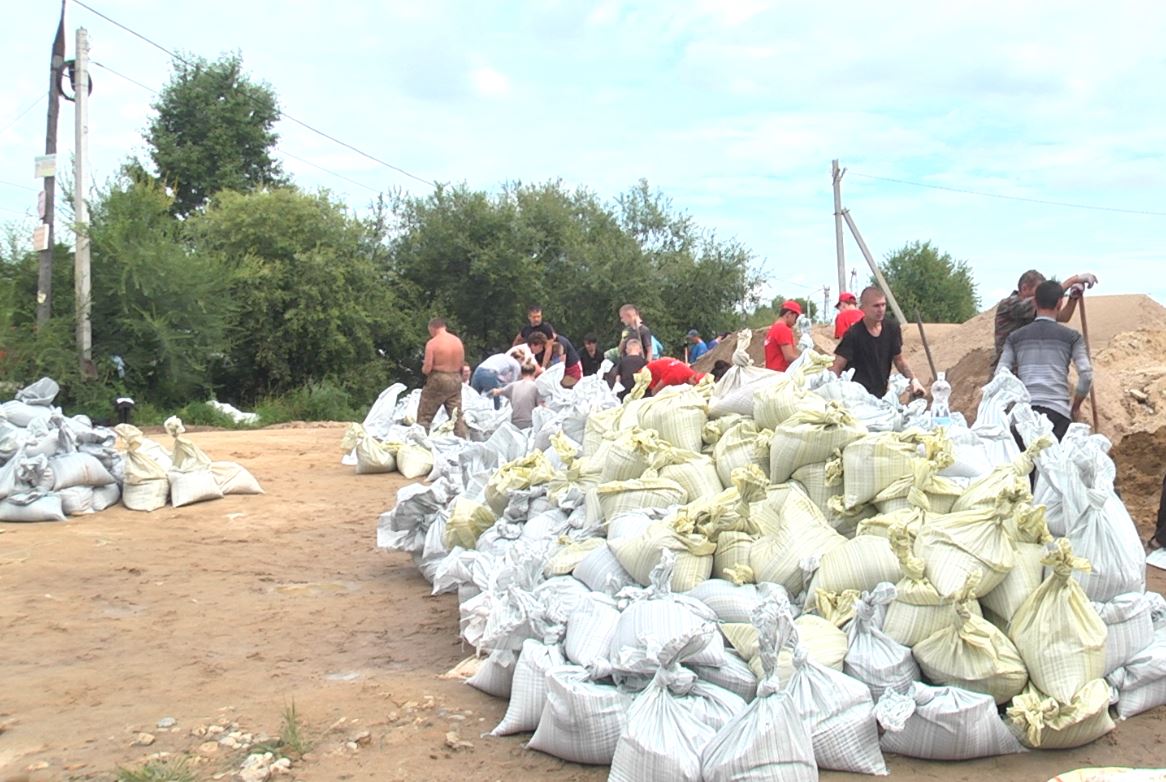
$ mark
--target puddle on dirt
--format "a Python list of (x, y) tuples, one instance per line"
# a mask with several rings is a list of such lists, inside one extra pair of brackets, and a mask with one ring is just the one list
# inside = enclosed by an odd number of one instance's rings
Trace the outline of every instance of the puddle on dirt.
[(280, 593), (297, 596), (320, 597), (332, 594), (342, 594), (355, 592), (359, 590), (359, 585), (354, 582), (342, 581), (329, 581), (327, 582), (315, 582), (284, 584), (276, 585), (273, 590)]
[(324, 678), (326, 681), (337, 682), (350, 682), (355, 681), (361, 677), (360, 672), (337, 672), (326, 674)]

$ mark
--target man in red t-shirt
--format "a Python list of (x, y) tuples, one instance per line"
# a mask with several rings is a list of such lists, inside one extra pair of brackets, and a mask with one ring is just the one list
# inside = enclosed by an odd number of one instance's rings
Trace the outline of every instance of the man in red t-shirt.
[(801, 304), (792, 300), (787, 300), (781, 305), (778, 318), (769, 329), (764, 344), (765, 364), (768, 369), (784, 372), (799, 355), (794, 334), (792, 330), (802, 312)]
[(857, 302), (855, 295), (849, 292), (842, 292), (835, 307), (838, 311), (835, 321), (834, 338), (839, 341), (851, 326), (863, 319), (864, 315)]
[(665, 357), (648, 362), (646, 367), (651, 375), (650, 393), (654, 395), (664, 387), (688, 384), (695, 384), (703, 378), (703, 373), (698, 373), (692, 370), (690, 366), (675, 358)]

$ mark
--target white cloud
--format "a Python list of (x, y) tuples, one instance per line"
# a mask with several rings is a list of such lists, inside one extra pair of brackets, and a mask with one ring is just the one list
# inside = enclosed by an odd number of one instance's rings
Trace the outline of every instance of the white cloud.
[(479, 66), (472, 69), (470, 73), (470, 80), (476, 93), (484, 97), (494, 98), (507, 96), (511, 90), (510, 80), (502, 73), (488, 66)]

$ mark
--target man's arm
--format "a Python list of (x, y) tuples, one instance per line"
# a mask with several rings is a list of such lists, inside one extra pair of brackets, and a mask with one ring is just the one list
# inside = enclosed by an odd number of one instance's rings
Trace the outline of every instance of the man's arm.
[(834, 361), (829, 370), (838, 377), (845, 369), (848, 363), (846, 358), (840, 355), (835, 355)]
[(795, 345), (787, 344), (780, 345), (783, 356), (787, 362), (792, 362), (799, 357), (800, 353)]
[(1071, 406), (1071, 417), (1074, 421), (1078, 416), (1080, 408), (1092, 385), (1093, 377), (1093, 370), (1085, 346), (1083, 339), (1079, 334), (1073, 345), (1073, 361), (1078, 374), (1078, 380)]
[(895, 366), (902, 375), (910, 381), (911, 385), (911, 389), (914, 396), (924, 396), (926, 391), (921, 383), (915, 375), (901, 352), (893, 358), (893, 362)]
[(643, 350), (646, 361), (650, 362), (655, 358), (653, 348), (652, 336), (650, 330), (641, 323), (640, 332)]
[(422, 373), (427, 376), (432, 373), (435, 359), (435, 353), (432, 341), (426, 343), (426, 345), (423, 362)]
[(1005, 342), (995, 373), (999, 374), (1002, 370), (1006, 369), (1010, 372), (1014, 372), (1014, 366), (1016, 361), (1016, 357), (1012, 335), (1009, 335)]

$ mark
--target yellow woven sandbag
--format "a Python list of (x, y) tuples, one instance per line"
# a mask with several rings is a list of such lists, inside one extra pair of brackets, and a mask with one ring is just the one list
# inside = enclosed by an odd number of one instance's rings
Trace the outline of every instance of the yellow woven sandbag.
[(625, 406), (631, 402), (637, 402), (643, 400), (650, 388), (651, 382), (651, 373), (645, 366), (644, 368), (634, 374), (634, 383), (632, 388), (628, 390), (625, 400)]
[(936, 632), (912, 647), (914, 656), (926, 678), (936, 685), (956, 686), (966, 690), (992, 695), (998, 705), (1009, 702), (1024, 689), (1028, 681), (1027, 670), (1014, 644), (992, 623), (974, 614), (970, 606), (976, 604), (973, 575), (965, 595), (948, 608), (954, 614), (954, 623)]
[(675, 447), (699, 453), (703, 445), (702, 436), (704, 426), (708, 420), (708, 403), (698, 390), (692, 387), (680, 389), (666, 391), (646, 402), (640, 410), (639, 419), (640, 426), (657, 432), (661, 440)]
[(845, 543), (846, 539), (827, 524), (821, 514), (800, 489), (787, 493), (782, 505), (775, 505), (771, 499), (754, 506), (753, 519), (764, 534), (753, 545), (750, 554), (750, 565), (758, 582), (769, 581), (780, 584), (791, 594), (799, 594), (804, 586), (804, 576), (801, 566), (802, 560), (817, 555), (822, 555)]
[(819, 566), (810, 584), (808, 592), (807, 610), (813, 607), (818, 592), (837, 593), (847, 590), (870, 591), (883, 582), (895, 582), (901, 574), (900, 564), (888, 539), (877, 536), (859, 536), (833, 548), (821, 556)]
[(480, 535), (495, 524), (497, 516), (488, 506), (460, 495), (454, 502), (443, 535), (443, 542), (448, 549), (457, 546), (467, 549), (473, 549)]
[(705, 447), (701, 450), (709, 454), (709, 449), (714, 446), (729, 430), (747, 418), (741, 414), (731, 414), (722, 417), (709, 420), (702, 429), (702, 441)]
[(954, 594), (972, 573), (979, 573), (980, 588), (986, 592), (996, 588), (1004, 579), (1015, 564), (1015, 548), (1006, 527), (1007, 519), (998, 515), (992, 508), (982, 508), (962, 512), (928, 517), (915, 543), (915, 552), (926, 564), (926, 575), (942, 595)]
[(727, 531), (721, 533), (717, 539), (712, 572), (713, 576), (719, 578), (726, 578), (729, 572), (738, 573), (741, 566), (748, 566), (751, 548), (757, 537), (744, 532)]
[(562, 576), (572, 573), (579, 564), (591, 553), (597, 549), (607, 545), (607, 541), (603, 538), (589, 538), (579, 541), (565, 539), (561, 540), (559, 546), (551, 556), (544, 567), (544, 575), (548, 577)]
[(1001, 584), (981, 598), (983, 605), (1003, 619), (1010, 620), (1023, 602), (1033, 593), (1043, 580), (1044, 570), (1042, 562), (1046, 549), (1046, 544), (1052, 541), (1046, 522), (1044, 506), (1021, 506), (1014, 517), (1017, 529), (1014, 545), (1017, 552), (1016, 563)]
[(1032, 502), (1031, 486), (1029, 476), (1033, 469), (1036, 456), (1052, 444), (1052, 439), (1046, 435), (1037, 439), (1010, 464), (998, 466), (992, 472), (969, 485), (953, 506), (952, 511), (960, 511), (983, 507), (995, 508), (1002, 514), (1011, 514), (1016, 505)]
[(915, 506), (910, 506), (903, 509), (888, 513), (881, 513), (861, 521), (857, 526), (857, 535), (874, 535), (890, 538), (892, 529), (897, 526), (903, 526), (910, 536), (910, 541), (912, 545), (924, 526), (927, 514), (924, 510)]
[(855, 617), (855, 605), (862, 593), (857, 590), (845, 590), (839, 593), (817, 592), (815, 599), (815, 609), (820, 616), (839, 628), (843, 627)]
[[(913, 467), (918, 461), (928, 462), (920, 457), (920, 442), (923, 437), (936, 437), (915, 431), (877, 433), (864, 436), (847, 445), (842, 455), (843, 460), (842, 469), (844, 480), (844, 505), (849, 508), (871, 502), (888, 487), (904, 478), (912, 479), (914, 474)], [(946, 453), (950, 461), (950, 447)]]
[(1023, 744), (1034, 749), (1068, 749), (1082, 746), (1098, 739), (1113, 730), (1115, 725), (1109, 713), (1109, 687), (1102, 678), (1087, 682), (1068, 702), (1059, 702), (1031, 687), (1016, 697), (1006, 713), (1008, 719), (1017, 730)]
[(676, 551), (676, 559), (671, 581), (671, 589), (675, 592), (686, 592), (709, 578), (712, 572), (716, 545), (699, 534), (684, 534), (665, 521), (652, 523), (641, 535), (608, 542), (621, 566), (640, 584), (646, 586), (651, 583), (651, 571), (659, 564), (664, 550)]
[(1072, 577), (1073, 570), (1089, 570), (1091, 565), (1085, 560), (1074, 556), (1069, 541), (1061, 537), (1042, 561), (1053, 571), (1017, 610), (1012, 619), (1008, 633), (1029, 670), (1030, 678), (1036, 688), (1063, 703), (1068, 703), (1076, 692), (1087, 683), (1104, 675), (1107, 628), (1080, 586)]
[(713, 456), (722, 485), (730, 485), (733, 470), (753, 463), (769, 473), (769, 444), (773, 433), (769, 430), (760, 430), (752, 420), (745, 419), (728, 429), (714, 446)]
[(411, 442), (407, 442), (400, 445), (396, 454), (397, 471), (404, 477), (408, 479), (415, 479), (427, 475), (432, 471), (434, 464), (434, 457), (432, 452), (427, 448), (419, 444)]
[[(803, 614), (794, 621), (800, 643), (806, 651), (809, 659), (819, 665), (841, 671), (848, 646), (847, 636), (830, 622), (818, 616)], [(733, 623), (723, 623), (721, 627), (722, 632), (736, 652), (748, 662), (755, 675), (761, 670), (759, 635), (756, 627), (751, 624)], [(793, 673), (793, 653), (787, 648), (779, 653), (777, 670), (781, 683), (787, 682)]]
[(753, 415), (759, 426), (769, 429), (774, 429), (802, 410), (812, 410), (824, 414), (826, 407), (826, 400), (819, 395), (806, 390), (801, 375), (785, 374), (764, 388), (754, 396)]
[(751, 518), (757, 525), (762, 535), (775, 535), (780, 533), (787, 517), (800, 524), (814, 523), (826, 527), (830, 527), (826, 517), (810, 499), (799, 485), (794, 482), (767, 487), (765, 499), (751, 504)]
[(607, 435), (611, 440), (610, 447), (606, 450), (602, 464), (601, 483), (639, 479), (653, 463), (661, 450), (667, 447), (655, 431), (643, 429), (638, 426), (615, 434)]
[(733, 486), (715, 495), (702, 498), (690, 503), (679, 509), (676, 515), (676, 526), (683, 531), (694, 531), (703, 535), (711, 541), (716, 542), (720, 534), (727, 531), (742, 532), (755, 536), (761, 532), (751, 518), (751, 508), (754, 503), (764, 498), (768, 482), (760, 469), (753, 464), (733, 471)]
[(603, 521), (609, 521), (621, 513), (648, 508), (665, 508), (679, 504), (685, 499), (685, 490), (677, 482), (661, 478), (648, 478), (637, 480), (601, 484), (594, 489), (597, 498)]
[(791, 417), (774, 431), (770, 448), (770, 478), (772, 483), (781, 483), (787, 481), (795, 470), (805, 465), (826, 461), (835, 450), (843, 449), (866, 434), (866, 428), (851, 415), (847, 409), (837, 402), (827, 402), (826, 411), (803, 410)]
[(791, 480), (800, 484), (813, 503), (827, 514), (831, 498), (842, 495), (843, 489), (841, 478), (841, 458), (839, 453), (828, 462), (805, 465), (792, 473)]
[(546, 454), (540, 450), (535, 450), (526, 455), (503, 465), (491, 478), (485, 488), (485, 500), (496, 515), (500, 515), (506, 508), (510, 491), (529, 488), (548, 483), (556, 477), (555, 469)]
[(965, 490), (960, 484), (951, 479), (938, 475), (942, 463), (925, 459), (919, 459), (911, 462), (909, 474), (894, 481), (888, 485), (874, 497), (873, 501), (882, 513), (888, 513), (908, 507), (918, 507), (934, 513), (948, 513)]
[(623, 411), (623, 407), (615, 407), (609, 409), (593, 412), (587, 417), (584, 433), (583, 454), (588, 456), (596, 453), (608, 433), (615, 431)]
[[(882, 629), (885, 634), (899, 643), (912, 648), (921, 641), (953, 623), (954, 617), (951, 607), (951, 599), (944, 597), (926, 577), (924, 562), (913, 554), (914, 539), (906, 524), (890, 528), (889, 539), (893, 550), (899, 560), (903, 576), (896, 585), (896, 598), (887, 608)], [(980, 606), (974, 601), (967, 604), (970, 611), (980, 617)]]
[(724, 488), (713, 460), (709, 457), (701, 454), (673, 451), (668, 457), (671, 463), (658, 469), (658, 476), (675, 481), (685, 489), (687, 502), (691, 503), (702, 498), (719, 494)]

